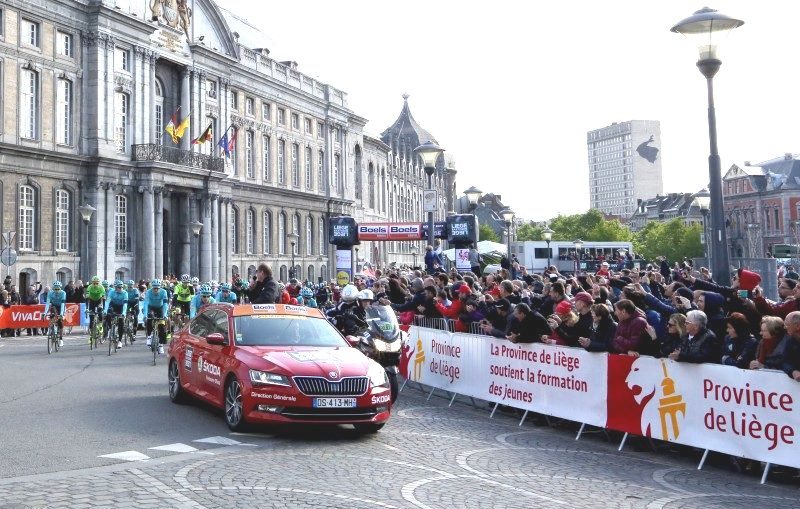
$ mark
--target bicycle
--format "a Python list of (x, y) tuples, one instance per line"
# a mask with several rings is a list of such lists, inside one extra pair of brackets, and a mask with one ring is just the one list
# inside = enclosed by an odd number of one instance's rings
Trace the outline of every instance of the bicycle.
[(57, 352), (60, 348), (61, 331), (59, 329), (58, 325), (60, 317), (55, 313), (49, 313), (49, 321), (47, 337), (47, 346), (48, 354), (50, 354), (54, 351)]
[[(115, 323), (123, 319), (122, 315), (118, 314), (110, 313), (109, 316), (109, 328), (108, 355), (110, 356), (112, 352), (112, 346), (113, 348), (113, 352), (116, 353), (117, 349), (117, 343), (123, 339), (118, 333), (119, 329), (119, 324)], [(120, 336), (115, 340), (114, 336)]]
[(175, 306), (172, 310), (170, 314), (170, 323), (171, 332), (174, 332), (174, 328), (181, 329), (188, 321), (188, 317), (180, 306)]
[(161, 343), (161, 330), (166, 327), (167, 323), (166, 318), (147, 317), (147, 320), (153, 322), (152, 329), (152, 336), (151, 343), (150, 347), (153, 354), (153, 364), (155, 367), (158, 354), (158, 348)]
[(123, 335), (124, 339), (124, 345), (127, 346), (134, 343), (136, 334), (137, 318), (134, 314), (129, 312), (125, 318), (124, 327), (123, 326), (124, 331)]
[(87, 315), (91, 320), (94, 316), (94, 324), (89, 329), (89, 342), (90, 350), (95, 349), (103, 342), (103, 316), (102, 311), (88, 310)]

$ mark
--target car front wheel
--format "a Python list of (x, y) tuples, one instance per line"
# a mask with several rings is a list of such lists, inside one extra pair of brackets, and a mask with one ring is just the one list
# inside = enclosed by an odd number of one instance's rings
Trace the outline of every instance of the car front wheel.
[(186, 399), (186, 394), (183, 388), (182, 389), (178, 363), (176, 359), (172, 359), (169, 366), (168, 373), (169, 395), (170, 398), (173, 403), (183, 403)]
[(241, 431), (244, 427), (244, 421), (241, 385), (236, 377), (232, 377), (227, 383), (225, 387), (225, 416), (226, 422), (229, 428), (234, 431)]

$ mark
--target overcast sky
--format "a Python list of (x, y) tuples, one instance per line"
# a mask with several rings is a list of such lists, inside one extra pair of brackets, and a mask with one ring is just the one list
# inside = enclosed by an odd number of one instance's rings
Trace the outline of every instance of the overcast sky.
[[(704, 6), (699, 0), (644, 1), (624, 0), (553, 2), (422, 0), (387, 2), (371, 0), (294, 0), (290, 2), (239, 0), (216, 0), (261, 28), (270, 42), (272, 58), (298, 61), (299, 70), (347, 92), (353, 112), (369, 119), (366, 132), (376, 136), (395, 120), (402, 106), (402, 93), (408, 93), (412, 114), (457, 161), (459, 193), (473, 185), (501, 196), (523, 218), (541, 220), (560, 214), (586, 211), (589, 205), (586, 131), (620, 121), (641, 119), (660, 120), (665, 192), (695, 192), (707, 184), (708, 131), (705, 81), (695, 66), (696, 48), (668, 28)], [(798, 151), (798, 66), (797, 21), (800, 17), (800, 2), (762, 2), (738, 0), (718, 0), (708, 6), (746, 22), (720, 45), (722, 68), (714, 81), (720, 151), (723, 173), (734, 163), (761, 161)]]

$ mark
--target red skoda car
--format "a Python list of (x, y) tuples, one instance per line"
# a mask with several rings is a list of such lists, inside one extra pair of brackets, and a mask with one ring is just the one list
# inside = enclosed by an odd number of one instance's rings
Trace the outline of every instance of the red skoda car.
[(239, 430), (247, 423), (312, 423), (353, 424), (358, 431), (377, 432), (389, 418), (391, 409), (389, 381), (384, 368), (350, 345), (318, 309), (278, 304), (260, 304), (244, 305), (216, 304), (205, 307), (190, 323), (174, 336), (168, 347), (169, 360), (168, 369), (169, 395), (172, 401), (179, 402), (190, 395), (208, 402), (224, 410), (226, 422), (231, 429)]

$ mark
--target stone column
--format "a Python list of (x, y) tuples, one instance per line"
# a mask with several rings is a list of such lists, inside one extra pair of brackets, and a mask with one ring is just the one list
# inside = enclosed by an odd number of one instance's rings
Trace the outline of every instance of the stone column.
[(223, 244), (222, 256), (223, 262), (221, 269), (221, 276), (224, 276), (225, 281), (230, 281), (231, 267), (232, 263), (231, 262), (231, 232), (230, 223), (231, 219), (230, 206), (230, 198), (224, 198), (221, 208), (221, 220), (220, 225), (221, 233), (220, 237)]
[(89, 188), (87, 194), (87, 201), (96, 209), (92, 216), (88, 225), (87, 265), (84, 276), (88, 281), (92, 276), (101, 274), (101, 266), (103, 259), (105, 237), (105, 191), (101, 182)]
[(211, 279), (221, 281), (220, 276), (220, 256), (219, 233), (219, 195), (211, 195), (210, 199), (209, 232), (211, 239), (211, 250), (210, 254), (211, 274)]
[(201, 199), (201, 216), (200, 220), (203, 224), (200, 237), (200, 248), (199, 271), (201, 280), (208, 281), (212, 279), (212, 254), (212, 226), (211, 199), (206, 196)]
[(150, 279), (156, 276), (155, 269), (155, 252), (154, 248), (155, 244), (155, 212), (153, 190), (149, 187), (141, 186), (138, 191), (143, 194), (143, 205), (142, 209), (143, 219), (142, 237), (143, 241), (140, 251), (141, 261), (140, 259), (141, 274), (138, 276)]
[[(148, 51), (147, 56), (147, 75), (148, 91), (147, 95), (148, 99), (148, 103), (145, 111), (149, 113), (145, 115), (144, 121), (146, 133), (145, 139), (152, 143), (157, 143), (156, 132), (160, 133), (165, 126), (154, 126), (155, 118), (155, 73), (156, 67), (155, 63), (156, 55), (153, 51)], [(157, 274), (158, 278), (164, 274)], [(162, 120), (164, 114), (162, 112)]]
[(116, 227), (114, 219), (115, 217), (115, 188), (108, 183), (105, 190), (105, 200), (106, 204), (105, 209), (105, 220), (106, 230), (104, 252), (104, 271), (103, 269), (104, 279), (113, 279), (114, 267), (111, 266), (115, 256)]
[(163, 254), (163, 246), (164, 242), (163, 235), (163, 197), (161, 187), (154, 189), (154, 240), (153, 244), (154, 260), (154, 277), (160, 278), (164, 276)]
[(179, 267), (180, 274), (190, 274), (191, 268), (191, 235), (189, 223), (191, 222), (190, 205), (190, 196), (186, 194), (179, 195), (179, 214), (176, 223), (179, 230), (179, 234), (181, 241), (181, 255)]
[[(188, 115), (193, 114), (190, 93), (190, 70), (186, 67), (183, 71), (181, 85), (181, 108), (178, 121), (179, 123)], [(189, 128), (181, 139), (180, 148), (184, 150), (190, 150), (191, 124)]]

